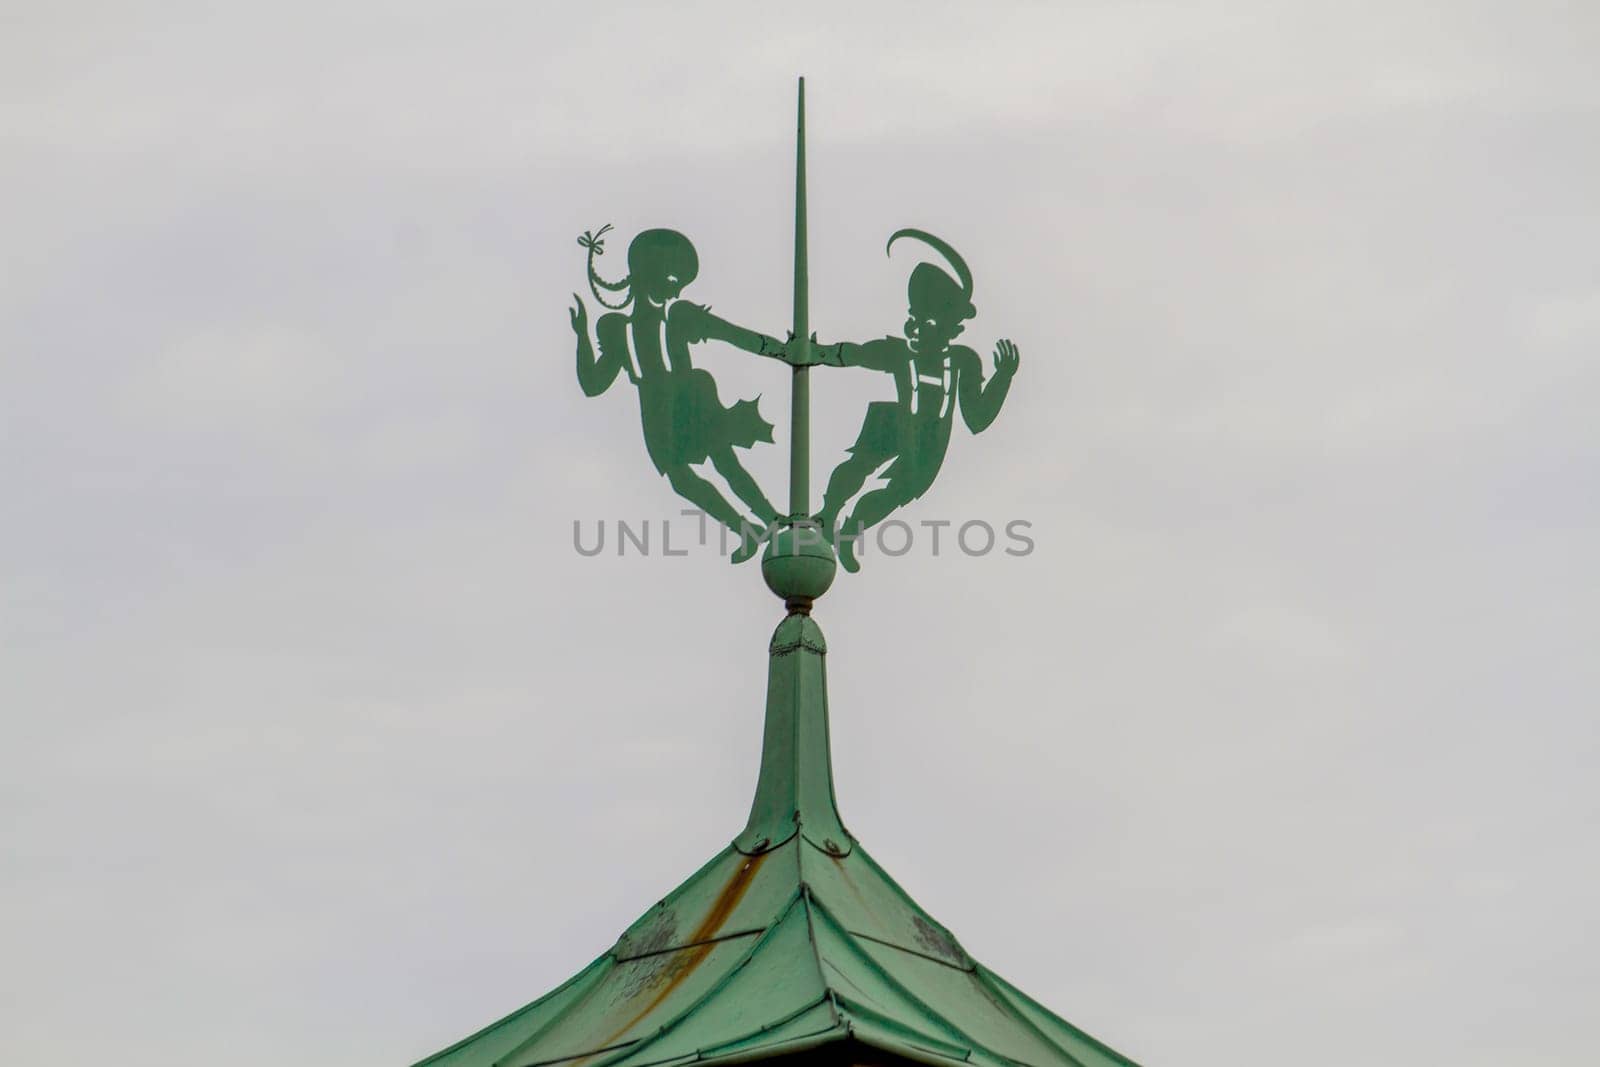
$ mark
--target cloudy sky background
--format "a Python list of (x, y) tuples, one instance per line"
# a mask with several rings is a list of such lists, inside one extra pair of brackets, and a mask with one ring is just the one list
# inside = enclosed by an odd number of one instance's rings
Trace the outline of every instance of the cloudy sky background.
[[(897, 332), (912, 252), (882, 243), (900, 225), (933, 228), (967, 254), (976, 276), (975, 348), (1010, 336), (1023, 354), (1012, 399), (982, 438), (958, 432), (941, 482), (906, 518), (1033, 522), (1033, 556), (871, 558), (818, 606), (828, 636), (838, 784), (846, 821), (890, 871), (976, 955), (1065, 1016), (1149, 1065), (1592, 1063), (1597, 963), (1600, 440), (1600, 13), (1587, 4), (609, 5), (30, 5), (0, 12), (0, 951), (0, 1060), (33, 1064), (404, 1065), (555, 986), (742, 827), (759, 745), (765, 643), (780, 611), (755, 574), (698, 551), (682, 559), (578, 558), (571, 522), (675, 517), (679, 505), (645, 458), (629, 390), (586, 401), (575, 385), (566, 305), (583, 280), (581, 229), (673, 225), (694, 237), (703, 267), (688, 295), (774, 333), (787, 322), (793, 76), (809, 77), (814, 327), (827, 339)], [(816, 384), (818, 470), (836, 462), (882, 382), (839, 371)], [(760, 393), (769, 419), (787, 410), (782, 369), (707, 350), (726, 397)], [(781, 497), (783, 449), (750, 464)]]

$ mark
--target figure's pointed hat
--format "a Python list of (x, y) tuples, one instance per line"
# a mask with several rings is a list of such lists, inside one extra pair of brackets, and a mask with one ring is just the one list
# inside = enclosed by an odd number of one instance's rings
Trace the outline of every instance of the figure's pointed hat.
[(897, 239), (907, 237), (921, 241), (944, 257), (956, 274), (955, 279), (934, 264), (923, 262), (913, 269), (908, 286), (908, 299), (914, 307), (937, 308), (958, 319), (972, 318), (977, 312), (972, 302), (973, 280), (965, 260), (945, 241), (925, 231), (912, 228), (904, 228), (891, 235), (886, 246), (887, 255)]

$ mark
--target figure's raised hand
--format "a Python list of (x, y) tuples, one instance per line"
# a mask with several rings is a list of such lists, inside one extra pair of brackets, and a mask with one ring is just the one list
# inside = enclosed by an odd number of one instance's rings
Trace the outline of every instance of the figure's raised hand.
[(1019, 365), (1020, 357), (1019, 348), (1008, 339), (1001, 339), (997, 344), (993, 355), (994, 367), (997, 374), (1011, 375), (1015, 373)]
[(574, 307), (568, 309), (573, 331), (581, 337), (587, 338), (588, 333), (587, 322), (587, 310), (581, 298), (574, 292)]

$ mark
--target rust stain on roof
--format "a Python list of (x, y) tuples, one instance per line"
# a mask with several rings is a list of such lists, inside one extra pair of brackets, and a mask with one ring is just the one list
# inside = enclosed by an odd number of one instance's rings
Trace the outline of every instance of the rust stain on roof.
[[(702, 942), (714, 936), (721, 928), (745, 894), (760, 868), (771, 853), (763, 853), (746, 858), (708, 910), (706, 916), (690, 936), (690, 943)], [(697, 951), (709, 951), (710, 946), (702, 946)]]
[[(714, 900), (703, 919), (688, 936), (688, 947), (675, 954), (670, 965), (661, 972), (667, 979), (647, 1003), (614, 1032), (597, 1044), (596, 1051), (610, 1047), (668, 998), (718, 945), (711, 941), (726, 922), (750, 887), (756, 875), (770, 853), (763, 853), (746, 858)], [(579, 1067), (597, 1054), (593, 1052), (572, 1061), (573, 1067)]]

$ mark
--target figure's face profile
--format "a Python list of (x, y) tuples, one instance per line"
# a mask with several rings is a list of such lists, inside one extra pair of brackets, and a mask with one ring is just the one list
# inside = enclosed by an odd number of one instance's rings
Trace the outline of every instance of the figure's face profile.
[(904, 331), (908, 346), (913, 353), (941, 352), (948, 348), (949, 344), (964, 331), (964, 320), (958, 317), (958, 309), (947, 306), (919, 307), (914, 305), (909, 309)]
[(628, 257), (631, 286), (636, 297), (658, 308), (668, 300), (677, 298), (698, 273), (697, 253), (686, 237), (676, 231), (657, 229), (641, 232), (629, 246)]
[(908, 345), (914, 353), (943, 351), (964, 330), (964, 322), (975, 315), (975, 307), (959, 283), (931, 264), (921, 263), (913, 270), (908, 286), (909, 310), (905, 330)]
[(906, 320), (906, 344), (912, 352), (944, 352), (966, 327), (959, 322), (949, 322), (927, 312), (918, 315), (917, 309), (912, 309)]

